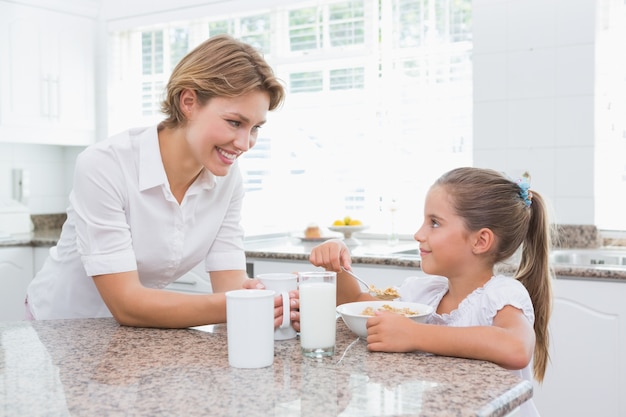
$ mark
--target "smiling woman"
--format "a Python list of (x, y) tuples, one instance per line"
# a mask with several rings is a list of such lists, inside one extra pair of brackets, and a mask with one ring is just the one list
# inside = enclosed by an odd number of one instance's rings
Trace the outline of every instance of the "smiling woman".
[[(50, 257), (28, 288), (28, 307), (35, 319), (76, 318), (113, 316), (120, 324), (149, 327), (186, 327), (226, 321), (224, 291), (255, 285), (247, 278), (240, 213), (244, 190), (236, 159), (255, 144), (259, 126), (266, 122), (266, 113), (281, 104), (285, 92), (269, 66), (255, 49), (227, 35), (220, 35), (208, 39), (184, 57), (173, 71), (162, 107), (166, 117), (164, 121), (151, 127), (128, 130), (89, 147), (78, 157), (67, 217), (57, 246), (50, 251)], [(202, 262), (210, 276), (213, 294), (203, 295), (182, 294), (161, 290)], [(282, 307), (275, 315), (282, 315)]]

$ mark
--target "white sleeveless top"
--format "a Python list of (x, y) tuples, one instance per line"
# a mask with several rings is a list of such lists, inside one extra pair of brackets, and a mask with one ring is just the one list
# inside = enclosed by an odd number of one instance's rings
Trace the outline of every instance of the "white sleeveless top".
[[(428, 319), (426, 323), (457, 327), (482, 326), (491, 326), (496, 313), (507, 305), (520, 309), (533, 326), (535, 317), (533, 305), (527, 290), (520, 282), (513, 278), (501, 275), (492, 277), (484, 286), (477, 289), (467, 296), (459, 305), (457, 309), (448, 314), (437, 314), (436, 310), (441, 300), (448, 290), (448, 278), (437, 276), (408, 277), (398, 289), (402, 301), (416, 302), (432, 306), (435, 310)], [(540, 416), (531, 398), (520, 407), (520, 416), (527, 417)], [(524, 369), (511, 371), (510, 372), (533, 383), (532, 360)]]

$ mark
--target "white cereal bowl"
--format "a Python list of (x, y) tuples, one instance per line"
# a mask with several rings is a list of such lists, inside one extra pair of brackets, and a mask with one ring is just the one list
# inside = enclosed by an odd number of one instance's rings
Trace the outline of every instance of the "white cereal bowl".
[(367, 338), (366, 321), (373, 316), (364, 314), (363, 313), (366, 308), (370, 307), (376, 311), (386, 305), (394, 309), (408, 309), (417, 313), (413, 315), (405, 315), (416, 322), (425, 322), (426, 318), (433, 312), (433, 307), (423, 304), (410, 302), (394, 301), (367, 301), (347, 303), (338, 306), (337, 311), (341, 316), (343, 320), (350, 330), (361, 338)]

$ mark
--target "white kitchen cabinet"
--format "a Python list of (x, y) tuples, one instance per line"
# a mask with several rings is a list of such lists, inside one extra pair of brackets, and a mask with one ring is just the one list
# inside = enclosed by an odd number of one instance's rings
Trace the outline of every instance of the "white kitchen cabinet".
[(24, 304), (27, 287), (33, 276), (33, 271), (32, 248), (29, 246), (21, 246), (17, 247), (0, 247), (0, 321), (17, 320), (24, 320)]
[(549, 327), (551, 335), (550, 362), (542, 385), (535, 384), (534, 399), (542, 417), (583, 416), (626, 417), (626, 314), (626, 282), (594, 280), (566, 279), (561, 278), (554, 281), (554, 308)]
[(247, 262), (253, 263), (253, 275), (256, 276), (260, 274), (271, 273), (286, 273), (299, 272), (307, 270), (312, 270), (316, 269), (308, 262), (289, 260), (279, 260), (281, 259), (272, 260), (252, 258), (247, 258)]
[[(202, 262), (182, 277), (167, 286), (166, 289), (172, 291), (193, 294), (208, 294), (212, 293), (212, 288), (209, 275), (208, 273), (204, 271), (204, 263)], [(49, 255), (50, 247), (48, 246), (39, 246), (33, 248), (33, 270), (35, 274), (40, 270)]]
[(34, 246), (33, 249), (33, 274), (37, 274), (42, 267), (49, 255), (50, 250), (51, 246)]
[[(408, 276), (421, 276), (425, 275), (421, 270), (415, 269), (392, 267), (379, 265), (361, 264), (353, 264), (352, 267), (353, 272), (366, 281), (380, 288), (386, 288), (392, 286), (399, 286)], [(307, 261), (275, 260), (248, 258), (248, 262), (252, 262), (254, 266), (254, 276), (264, 273), (281, 272), (299, 272), (316, 270), (317, 268)]]
[(95, 134), (95, 37), (96, 23), (95, 19), (12, 2), (0, 1), (0, 141), (11, 142), (74, 145), (84, 145), (94, 142)]
[(166, 287), (167, 290), (191, 294), (208, 294), (212, 293), (212, 288), (209, 274), (205, 271), (204, 262), (203, 261), (186, 274)]

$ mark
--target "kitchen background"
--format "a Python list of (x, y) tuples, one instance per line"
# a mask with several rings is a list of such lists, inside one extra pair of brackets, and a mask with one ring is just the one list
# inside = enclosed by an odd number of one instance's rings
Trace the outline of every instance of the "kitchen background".
[[(75, 157), (86, 145), (125, 128), (157, 121), (158, 96), (173, 64), (187, 51), (211, 34), (227, 31), (260, 47), (290, 91), (285, 107), (271, 116), (258, 145), (241, 162), (249, 190), (243, 220), (249, 234), (281, 230), (299, 231), (312, 221), (325, 225), (346, 214), (365, 219), (372, 232), (389, 233), (393, 215), (397, 231), (411, 235), (421, 220), (421, 204), (428, 185), (445, 170), (462, 164), (499, 169), (516, 178), (528, 170), (534, 187), (552, 201), (555, 223), (595, 225), (604, 230), (626, 230), (626, 89), (626, 11), (625, 0), (397, 0), (323, 1), (233, 0), (165, 2), (140, 0), (0, 1), (0, 157), (0, 199), (20, 198), (33, 215), (65, 212)], [(24, 194), (16, 195), (15, 176), (21, 175)], [(269, 214), (266, 201), (277, 201)]]
[[(393, 212), (397, 230), (409, 237), (421, 220), (421, 200), (429, 184), (446, 169), (465, 163), (502, 170), (514, 177), (530, 171), (534, 187), (550, 199), (558, 224), (591, 225), (626, 236), (626, 46), (625, 0), (331, 0), (302, 1), (268, 0), (0, 0), (0, 213), (11, 197), (20, 199), (32, 214), (62, 213), (66, 210), (76, 156), (85, 146), (118, 131), (158, 120), (158, 95), (172, 65), (189, 49), (212, 33), (228, 31), (259, 46), (289, 89), (285, 107), (271, 117), (257, 146), (240, 161), (248, 190), (243, 221), (249, 234), (283, 231), (301, 233), (310, 220), (324, 225), (348, 213), (362, 218), (374, 233), (390, 233)], [(552, 361), (548, 378), (533, 394), (543, 415), (624, 415), (625, 368), (623, 324), (626, 310), (621, 268), (563, 268), (554, 283), (556, 309), (551, 319)], [(48, 255), (45, 233), (36, 246), (8, 245), (0, 249), (0, 318), (20, 319), (25, 286)], [(300, 270), (306, 259), (290, 262), (292, 254), (262, 241), (249, 258), (257, 273)], [(407, 276), (407, 261), (400, 259), (392, 266), (357, 264), (359, 275), (369, 279), (400, 280)], [(199, 277), (197, 288), (181, 283), (189, 291), (210, 291)], [(17, 196), (14, 176), (21, 178), (23, 194)]]

